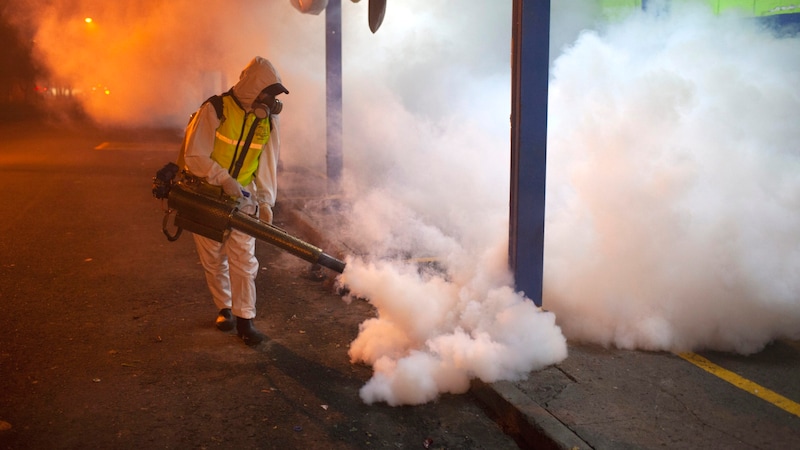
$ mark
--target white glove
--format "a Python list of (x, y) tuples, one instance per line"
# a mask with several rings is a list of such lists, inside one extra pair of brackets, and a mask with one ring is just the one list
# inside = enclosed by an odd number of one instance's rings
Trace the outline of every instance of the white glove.
[(267, 203), (263, 203), (259, 205), (259, 219), (263, 222), (267, 223), (272, 224), (273, 220), (273, 214), (272, 207)]
[(251, 195), (244, 195), (239, 199), (239, 203), (238, 208), (241, 212), (252, 216), (256, 214), (258, 209), (258, 205)]
[(243, 188), (237, 180), (230, 176), (224, 180), (221, 185), (223, 190), (226, 194), (234, 198), (238, 198), (243, 196), (242, 192)]

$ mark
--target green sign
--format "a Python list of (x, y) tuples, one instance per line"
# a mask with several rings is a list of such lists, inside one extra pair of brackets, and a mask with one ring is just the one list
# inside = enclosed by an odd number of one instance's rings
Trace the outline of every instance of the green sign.
[[(752, 17), (760, 17), (784, 14), (800, 13), (800, 0), (674, 0), (675, 3), (694, 3), (707, 4), (716, 15), (737, 11)], [(643, 0), (599, 0), (604, 17), (610, 20), (619, 19), (633, 11), (643, 9)]]

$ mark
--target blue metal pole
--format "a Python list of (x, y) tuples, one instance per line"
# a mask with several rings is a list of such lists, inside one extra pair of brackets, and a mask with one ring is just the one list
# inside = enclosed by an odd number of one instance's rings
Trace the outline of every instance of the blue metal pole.
[(516, 289), (523, 292), (538, 306), (542, 306), (545, 205), (545, 194), (549, 60), (550, 0), (513, 0), (512, 60), (511, 163), (510, 210), (509, 233), (509, 263), (515, 277)]
[(342, 64), (341, 13), (341, 0), (329, 0), (326, 10), (326, 116), (327, 123), (326, 134), (327, 147), (326, 154), (326, 163), (328, 182), (328, 190), (338, 193), (343, 166), (342, 137)]

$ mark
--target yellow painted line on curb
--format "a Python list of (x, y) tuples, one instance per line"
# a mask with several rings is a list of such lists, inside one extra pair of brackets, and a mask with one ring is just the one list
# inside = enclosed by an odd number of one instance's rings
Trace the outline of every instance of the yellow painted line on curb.
[(694, 353), (680, 353), (678, 356), (700, 368), (732, 384), (737, 387), (754, 395), (796, 416), (800, 417), (800, 404), (793, 401), (769, 389), (757, 384), (715, 364), (709, 360), (701, 356)]

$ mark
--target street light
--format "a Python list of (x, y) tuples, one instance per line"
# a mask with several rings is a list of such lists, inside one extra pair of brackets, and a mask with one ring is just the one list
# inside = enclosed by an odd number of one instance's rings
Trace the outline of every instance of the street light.
[[(369, 0), (368, 11), (368, 21), (370, 29), (374, 34), (378, 29), (383, 21), (385, 14), (387, 0)], [(328, 0), (290, 0), (291, 4), (302, 13), (317, 15), (326, 9), (328, 5)], [(350, 0), (354, 3), (359, 3), (361, 0)]]

